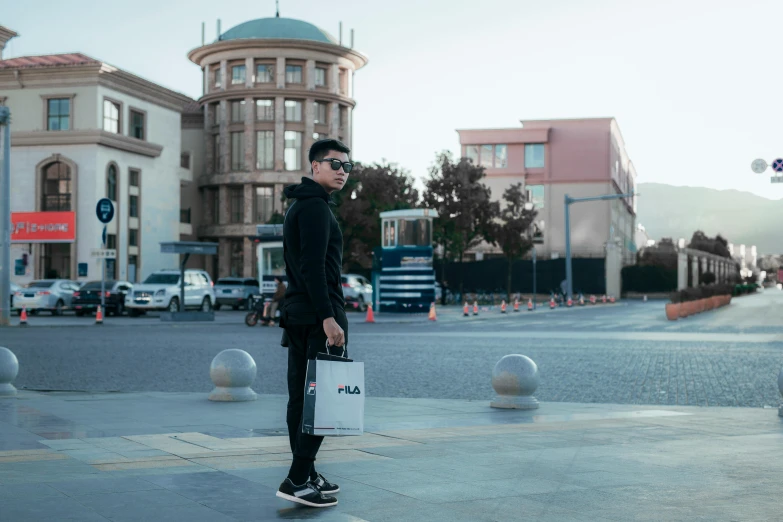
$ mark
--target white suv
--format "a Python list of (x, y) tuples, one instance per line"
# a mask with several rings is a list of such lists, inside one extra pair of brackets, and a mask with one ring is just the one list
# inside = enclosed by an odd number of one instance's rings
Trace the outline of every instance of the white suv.
[[(141, 284), (134, 284), (132, 293), (128, 293), (126, 297), (125, 306), (130, 316), (134, 317), (151, 310), (164, 310), (172, 312), (179, 312), (180, 288), (180, 271), (175, 269), (158, 271), (152, 274)], [(185, 269), (185, 308), (198, 309), (202, 311), (211, 311), (215, 303), (215, 293), (212, 280), (206, 271), (194, 269)]]

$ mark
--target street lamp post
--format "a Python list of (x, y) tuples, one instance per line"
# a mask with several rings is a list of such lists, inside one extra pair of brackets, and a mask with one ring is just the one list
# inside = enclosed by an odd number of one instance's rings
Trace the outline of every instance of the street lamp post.
[(7, 106), (0, 106), (0, 134), (2, 134), (2, 143), (0, 143), (0, 151), (2, 151), (2, 161), (0, 161), (0, 327), (10, 326), (10, 285), (11, 269), (10, 265), (11, 257), (10, 253), (11, 231), (10, 184), (10, 111)]
[(570, 204), (575, 203), (606, 200), (622, 199), (639, 195), (633, 192), (625, 194), (611, 194), (592, 197), (578, 198), (571, 198), (567, 193), (564, 197), (565, 217), (566, 273), (566, 291), (567, 295), (563, 297), (567, 299), (573, 295), (572, 280), (571, 246), (570, 233)]

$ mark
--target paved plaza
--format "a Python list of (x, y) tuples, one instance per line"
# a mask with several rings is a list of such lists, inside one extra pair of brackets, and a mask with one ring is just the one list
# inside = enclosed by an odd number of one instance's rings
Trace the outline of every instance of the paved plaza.
[[(354, 522), (423, 521), (781, 520), (778, 497), (783, 473), (774, 456), (783, 451), (783, 439), (776, 376), (783, 363), (783, 292), (769, 291), (733, 300), (731, 306), (672, 323), (663, 318), (663, 302), (624, 302), (613, 305), (501, 315), (496, 309), (465, 319), (457, 309), (440, 310), (436, 324), (419, 317), (365, 324), (361, 315), (352, 315), (350, 355), (365, 362), (368, 392), (364, 436), (327, 439), (318, 458), (317, 469), (342, 487), (337, 507), (320, 510), (296, 506), (273, 496), (291, 461), (285, 426), (284, 350), (279, 345), (279, 328), (244, 327), (241, 314), (221, 314), (215, 324), (173, 325), (150, 319), (108, 318), (104, 327), (68, 322), (74, 318), (34, 318), (44, 324), (0, 330), (0, 344), (12, 349), (20, 360), (19, 396), (0, 400), (0, 521), (219, 521), (313, 520)], [(532, 411), (492, 410), (491, 370), (497, 360), (508, 353), (523, 353), (538, 362), (540, 408)], [(223, 348), (241, 348), (252, 354), (258, 364), (257, 401), (242, 403), (208, 402), (210, 360)]]

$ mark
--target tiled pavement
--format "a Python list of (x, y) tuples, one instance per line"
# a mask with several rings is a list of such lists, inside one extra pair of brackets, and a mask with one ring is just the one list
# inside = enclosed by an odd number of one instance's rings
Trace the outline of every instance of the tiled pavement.
[(211, 403), (203, 394), (175, 393), (94, 394), (22, 392), (17, 398), (0, 399), (0, 517), (2, 521), (163, 521), (307, 520), (354, 521), (659, 520), (780, 520), (779, 495), (783, 472), (775, 457), (783, 450), (781, 420), (773, 409), (619, 406), (599, 404), (544, 403), (533, 412), (492, 410), (486, 401), (368, 398), (364, 436), (327, 439), (319, 456), (317, 469), (342, 486), (338, 506), (324, 510), (301, 508), (276, 498), (273, 493), (286, 473), (290, 458), (284, 427), (285, 397), (264, 395), (252, 403)]

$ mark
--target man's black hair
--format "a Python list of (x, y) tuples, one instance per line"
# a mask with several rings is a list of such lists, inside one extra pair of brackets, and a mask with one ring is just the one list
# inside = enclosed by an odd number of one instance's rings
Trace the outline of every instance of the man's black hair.
[(312, 165), (313, 161), (324, 159), (329, 151), (334, 151), (350, 154), (350, 149), (345, 144), (338, 140), (334, 139), (322, 139), (313, 143), (309, 151), (309, 161)]

